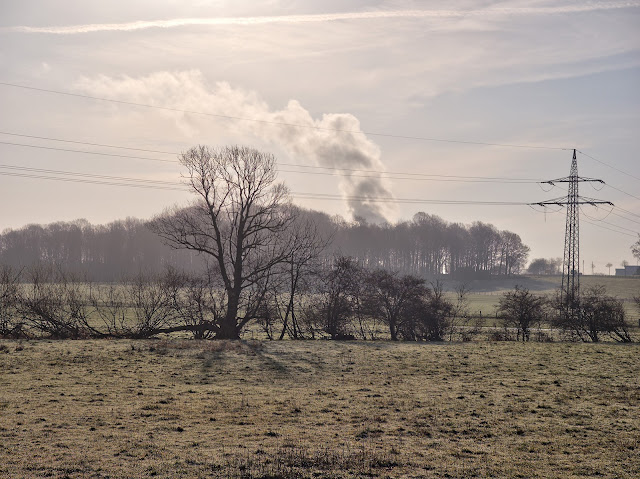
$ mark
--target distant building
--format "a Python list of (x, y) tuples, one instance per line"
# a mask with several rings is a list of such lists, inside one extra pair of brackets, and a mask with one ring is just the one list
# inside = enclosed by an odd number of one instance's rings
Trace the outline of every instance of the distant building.
[(617, 268), (615, 271), (615, 276), (629, 276), (640, 275), (640, 266), (636, 265), (635, 266), (629, 265), (622, 268)]

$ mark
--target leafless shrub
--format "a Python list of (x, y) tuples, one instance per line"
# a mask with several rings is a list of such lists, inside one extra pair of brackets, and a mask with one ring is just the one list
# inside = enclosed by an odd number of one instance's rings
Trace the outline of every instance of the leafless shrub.
[(125, 283), (125, 296), (133, 317), (133, 321), (129, 330), (132, 337), (139, 338), (146, 338), (164, 332), (170, 332), (175, 323), (177, 317), (175, 308), (172, 302), (172, 287), (160, 276), (141, 273)]
[(534, 295), (526, 288), (522, 288), (516, 284), (515, 289), (500, 296), (498, 310), (501, 314), (503, 323), (506, 328), (512, 328), (516, 329), (516, 339), (524, 341), (529, 341), (532, 327), (539, 326), (546, 313), (545, 309), (548, 301), (545, 297)]
[(20, 272), (6, 265), (0, 265), (0, 337), (19, 337), (22, 333), (22, 323), (19, 318), (17, 309), (19, 298), (19, 284)]
[(91, 293), (90, 300), (96, 315), (104, 328), (106, 336), (121, 337), (127, 336), (131, 334), (131, 328), (126, 318), (128, 307), (124, 289), (122, 285), (116, 284), (111, 284), (107, 286), (93, 288)]
[(599, 342), (604, 336), (619, 342), (633, 342), (627, 326), (624, 307), (622, 300), (607, 294), (605, 286), (597, 285), (587, 289), (580, 295), (577, 306), (573, 313), (569, 312), (560, 294), (554, 299), (553, 306), (556, 313), (554, 324), (562, 329), (572, 337), (584, 342)]
[(28, 270), (26, 276), (27, 284), (24, 288), (18, 304), (18, 311), (24, 319), (26, 324), (35, 330), (54, 338), (72, 338), (76, 339), (90, 335), (92, 329), (88, 327), (88, 317), (90, 312), (89, 287), (87, 281), (77, 276), (64, 271), (59, 267), (51, 265), (37, 265)]
[(453, 341), (455, 339), (463, 341), (471, 341), (480, 333), (483, 322), (481, 318), (471, 316), (469, 309), (469, 301), (468, 296), (471, 291), (466, 283), (461, 283), (455, 290), (456, 298), (452, 305), (445, 327), (445, 333), (449, 341)]

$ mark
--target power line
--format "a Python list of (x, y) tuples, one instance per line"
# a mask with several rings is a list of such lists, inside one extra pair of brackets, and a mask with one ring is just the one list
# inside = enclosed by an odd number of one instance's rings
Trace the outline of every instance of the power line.
[(618, 206), (616, 208), (621, 211), (632, 216), (640, 218), (640, 215), (637, 214), (629, 211)]
[(485, 205), (508, 206), (527, 206), (529, 203), (519, 202), (480, 201), (470, 200), (438, 200), (410, 198), (378, 197), (374, 197), (341, 195), (308, 193), (299, 193), (293, 192), (294, 197), (303, 198), (325, 200), (332, 200), (374, 202), (409, 203), (455, 205)]
[(4, 135), (43, 140), (62, 142), (69, 143), (103, 147), (147, 152), (156, 153), (166, 154), (177, 155), (177, 153), (171, 152), (147, 149), (129, 147), (87, 142), (64, 139), (32, 135), (22, 134), (0, 131), (0, 134)]
[(636, 199), (640, 200), (640, 197), (637, 196), (629, 193), (611, 185), (607, 183), (605, 183), (605, 185), (611, 188), (629, 196)]
[[(476, 176), (444, 175), (397, 171), (388, 171), (368, 169), (359, 169), (332, 167), (278, 162), (279, 165), (311, 169), (333, 170), (338, 171), (379, 173), (423, 177), (453, 178), (468, 179), (497, 180), (501, 180), (519, 182), (540, 182), (539, 178), (488, 177)], [(129, 150), (167, 154), (178, 156), (180, 152), (172, 152), (121, 146), (110, 144), (95, 143), (82, 141), (32, 135), (22, 134), (4, 131), (0, 131), (0, 134), (4, 135), (69, 143)], [(1, 143), (17, 146), (36, 147), (39, 145), (29, 145), (16, 143), (0, 142)], [(62, 151), (85, 152), (84, 150), (70, 150), (62, 149)], [(142, 157), (133, 157), (139, 159), (147, 159)]]
[(38, 145), (33, 145), (18, 143), (0, 141), (0, 144), (23, 147), (42, 149), (58, 151), (77, 153), (81, 153), (85, 154), (94, 155), (123, 158), (132, 159), (138, 159), (152, 161), (164, 162), (177, 163), (177, 160), (158, 159), (154, 158), (143, 157), (128, 155), (124, 155), (113, 153), (94, 152), (90, 151), (77, 150), (44, 146)]
[(640, 181), (640, 177), (638, 177), (632, 174), (618, 168), (596, 158), (579, 150), (577, 150), (579, 153), (595, 161), (615, 170), (626, 175), (636, 179)]
[[(417, 204), (473, 205), (488, 205), (523, 206), (527, 203), (490, 201), (440, 200), (409, 198), (380, 197), (348, 196), (314, 193), (291, 192), (294, 198), (306, 199), (337, 200), (343, 201), (347, 200), (369, 202), (379, 202)], [(4, 172), (0, 170), (0, 176), (9, 176), (58, 181), (63, 181), (111, 186), (139, 187), (148, 189), (167, 190), (185, 191), (188, 189), (184, 186), (181, 188), (161, 185), (129, 183), (114, 180), (131, 181), (136, 179), (133, 179), (124, 177), (107, 177), (102, 175), (91, 175), (87, 174), (81, 178), (68, 178), (57, 176), (48, 176), (44, 174)], [(60, 172), (54, 174), (69, 174)], [(107, 181), (110, 178), (115, 181)]]
[[(627, 221), (634, 222), (632, 223), (640, 224), (640, 221), (637, 221), (627, 217), (614, 212), (613, 213), (613, 208), (612, 211), (609, 213), (615, 216), (617, 216)], [(616, 208), (620, 209), (617, 207), (616, 207)]]
[(155, 184), (159, 185), (176, 186), (182, 184), (177, 182), (172, 182), (160, 180), (156, 180), (141, 178), (125, 177), (105, 175), (99, 175), (86, 173), (57, 170), (34, 168), (12, 165), (0, 164), (0, 169), (7, 169), (32, 172), (41, 173), (66, 175), (71, 176), (83, 177), (101, 179), (122, 181)]
[(153, 105), (81, 94), (60, 91), (5, 82), (0, 82), (0, 85), (24, 89), (87, 99), (102, 101), (126, 105), (157, 109), (168, 111), (206, 116), (225, 119), (244, 121), (315, 130), (357, 134), (390, 138), (436, 142), (473, 145), (533, 149), (558, 150), (570, 150), (571, 148), (534, 145), (511, 144), (461, 140), (392, 134), (375, 132), (322, 127), (314, 125), (309, 125), (244, 117), (220, 114)]
[[(154, 180), (139, 178), (92, 174), (59, 170), (42, 169), (0, 164), (0, 169), (11, 169), (29, 173), (0, 172), (0, 175), (7, 176), (30, 178), (110, 186), (141, 187), (148, 189), (180, 191), (187, 191), (187, 186), (180, 183), (158, 180)], [(341, 201), (346, 200), (376, 202), (389, 202), (409, 204), (478, 205), (501, 205), (510, 206), (523, 204), (515, 202), (473, 201), (443, 200), (430, 200), (426, 199), (363, 197), (326, 194), (302, 193), (293, 193), (294, 197), (300, 199), (332, 200)], [(590, 220), (607, 224), (611, 226), (635, 233), (635, 230), (630, 229), (588, 216), (583, 212)], [(67, 178), (55, 176), (45, 176), (50, 174), (73, 176), (78, 178)], [(612, 212), (609, 213), (639, 224), (640, 223)]]
[(603, 229), (604, 229), (623, 235), (632, 237), (636, 237), (636, 235), (631, 234), (627, 233), (600, 225), (586, 220), (582, 220), (586, 223)]
[(581, 213), (590, 220), (593, 221), (606, 224), (614, 227), (637, 234), (638, 234), (638, 231), (627, 228), (617, 225), (613, 224), (609, 222), (605, 221), (605, 219), (599, 219), (592, 217), (591, 218), (588, 214), (587, 215), (581, 207), (580, 209)]
[[(365, 172), (424, 177), (451, 178), (493, 180), (501, 180), (517, 182), (540, 182), (538, 178), (489, 177), (477, 176), (444, 175), (409, 172), (388, 171), (368, 169), (357, 169), (298, 164), (278, 162), (279, 165), (296, 167), (301, 168), (331, 170), (353, 172)], [(81, 141), (21, 134), (1, 131), (0, 134), (14, 136), (53, 141), (63, 142), (93, 146), (98, 146), (112, 148), (177, 155), (181, 153), (119, 146), (110, 144), (93, 143)], [(4, 144), (9, 144), (18, 146), (39, 147), (36, 145), (26, 145), (8, 142)], [(62, 151), (85, 152), (82, 150), (64, 150)], [(141, 157), (135, 157), (139, 159), (145, 159)]]
[[(638, 215), (629, 211), (624, 209), (617, 205), (614, 205), (614, 206), (611, 211), (614, 209), (622, 211), (629, 215), (634, 216), (640, 218), (640, 215)], [(637, 221), (631, 219), (616, 213), (610, 213), (608, 214), (613, 214), (622, 218), (629, 221), (637, 223)], [(565, 188), (561, 187), (554, 183), (554, 187), (556, 187), (564, 191), (569, 191)], [(617, 188), (611, 187), (618, 190), (626, 194), (627, 194), (629, 194), (625, 192)], [(610, 186), (612, 185), (609, 185), (605, 183), (605, 185)], [(562, 198), (557, 199), (562, 201)]]
[(126, 183), (102, 181), (83, 178), (74, 178), (56, 177), (24, 173), (2, 172), (0, 171), (1, 176), (23, 177), (26, 178), (52, 180), (88, 184), (92, 184), (109, 186), (130, 187), (161, 190), (184, 190), (184, 188), (179, 188), (165, 187), (153, 185), (148, 185), (132, 183)]
[[(401, 180), (437, 181), (458, 182), (483, 183), (537, 183), (537, 180), (525, 178), (491, 177), (451, 175), (441, 175), (406, 172), (385, 172), (381, 170), (372, 170), (339, 168), (281, 163), (283, 165), (305, 168), (313, 168), (327, 170), (335, 170), (328, 172), (315, 172), (280, 169), (279, 172), (288, 173), (333, 176), (338, 176), (340, 171), (348, 172), (350, 177), (377, 178), (383, 178)], [(173, 160), (153, 158), (128, 155), (61, 148), (38, 145), (0, 141), (0, 144), (14, 146), (49, 150), (112, 157), (174, 163), (179, 163), (178, 160)], [(352, 172), (366, 172), (374, 174), (363, 175), (352, 174)], [(388, 176), (390, 175), (403, 175), (401, 176)], [(117, 147), (109, 145), (110, 147), (117, 148)]]

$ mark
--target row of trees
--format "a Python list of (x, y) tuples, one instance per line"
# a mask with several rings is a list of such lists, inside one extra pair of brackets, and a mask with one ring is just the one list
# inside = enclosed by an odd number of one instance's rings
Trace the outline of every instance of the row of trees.
[[(213, 277), (188, 275), (170, 268), (162, 275), (141, 275), (110, 285), (92, 285), (83, 278), (51, 266), (34, 267), (21, 274), (6, 265), (0, 268), (0, 337), (103, 338), (147, 338), (163, 334), (185, 332), (199, 339), (225, 337), (224, 325), (228, 314), (227, 296)], [(291, 289), (283, 283), (274, 283), (263, 293), (254, 310), (244, 314), (240, 329), (253, 323), (270, 339), (313, 339), (321, 337), (336, 339), (381, 339), (423, 341), (470, 340), (482, 330), (482, 319), (469, 317), (466, 289), (461, 286), (454, 295), (444, 293), (441, 283), (427, 284), (422, 278), (381, 270), (366, 270), (352, 258), (338, 257), (331, 268), (306, 276), (305, 282)], [(541, 326), (556, 328), (568, 339), (597, 342), (605, 337), (620, 342), (632, 341), (625, 319), (625, 311), (621, 301), (607, 294), (603, 287), (588, 288), (580, 298), (577, 314), (568, 316), (561, 298), (536, 295), (523, 288), (517, 288), (500, 296), (497, 311), (505, 329), (489, 331), (497, 338), (529, 341), (534, 331), (541, 332)], [(634, 299), (640, 311), (640, 294)]]
[(202, 270), (202, 259), (192, 252), (175, 250), (166, 245), (146, 226), (146, 222), (131, 217), (104, 225), (93, 225), (84, 220), (78, 220), (71, 222), (58, 222), (46, 225), (29, 225), (17, 230), (6, 230), (0, 236), (0, 263), (19, 269), (42, 263), (61, 264), (70, 272), (90, 275), (94, 280), (104, 282), (115, 281), (124, 275), (132, 275), (140, 271), (160, 272), (169, 265), (193, 272)]
[(495, 275), (510, 275), (522, 272), (527, 260), (529, 249), (517, 234), (509, 231), (500, 231), (493, 225), (480, 222), (475, 222), (469, 226), (458, 223), (449, 223), (437, 216), (419, 212), (411, 220), (393, 225), (374, 225), (363, 222), (344, 224), (337, 230), (335, 243), (338, 250), (346, 255), (356, 257), (367, 267), (390, 269), (430, 278), (436, 278), (443, 274), (460, 279), (480, 278)]
[[(0, 235), (0, 263), (19, 268), (40, 263), (62, 264), (70, 272), (88, 274), (95, 282), (113, 281), (145, 271), (160, 274), (168, 265), (190, 273), (203, 273), (212, 263), (218, 263), (222, 277), (231, 272), (215, 258), (213, 247), (225, 247), (224, 242), (244, 241), (245, 221), (266, 222), (257, 237), (282, 233), (294, 224), (311, 225), (320, 237), (331, 240), (331, 244), (317, 253), (326, 266), (337, 255), (354, 257), (367, 268), (382, 268), (433, 279), (446, 275), (460, 279), (516, 274), (523, 271), (530, 250), (516, 233), (499, 230), (492, 225), (480, 222), (467, 225), (446, 222), (440, 217), (419, 212), (410, 221), (380, 225), (358, 221), (350, 222), (318, 212), (298, 209), (287, 202), (287, 189), (276, 181), (275, 161), (271, 156), (251, 149), (235, 147), (219, 150), (197, 147), (183, 154), (180, 159), (186, 168), (191, 187), (198, 199), (191, 207), (172, 209), (149, 223), (130, 218), (105, 225), (92, 225), (83, 220), (45, 225), (30, 225), (17, 230), (7, 230)], [(272, 251), (276, 263), (287, 254), (283, 251)], [(186, 228), (201, 231), (194, 235), (180, 236)], [(254, 231), (249, 227), (247, 234), (254, 237)], [(221, 243), (215, 244), (214, 235)]]
[[(447, 223), (438, 216), (419, 213), (410, 221), (393, 224), (379, 225), (356, 221), (350, 222), (315, 211), (299, 210), (296, 215), (314, 223), (316, 228), (323, 236), (332, 238), (331, 245), (322, 253), (328, 263), (337, 254), (355, 257), (369, 267), (384, 268), (435, 279), (444, 274), (463, 279), (500, 275), (518, 274), (524, 270), (529, 250), (517, 234), (507, 231), (499, 231), (493, 225), (477, 222), (469, 226), (457, 223)], [(205, 267), (202, 256), (190, 251), (176, 250), (166, 245), (149, 227), (148, 222), (132, 218), (103, 225), (93, 225), (84, 220), (54, 223), (47, 225), (29, 225), (17, 230), (8, 230), (0, 235), (0, 262), (17, 268), (42, 262), (63, 264), (72, 272), (90, 274), (95, 281), (114, 281), (124, 275), (132, 275), (140, 271), (161, 272), (168, 265), (191, 272), (201, 272)], [(536, 260), (529, 271), (536, 274), (554, 270)]]

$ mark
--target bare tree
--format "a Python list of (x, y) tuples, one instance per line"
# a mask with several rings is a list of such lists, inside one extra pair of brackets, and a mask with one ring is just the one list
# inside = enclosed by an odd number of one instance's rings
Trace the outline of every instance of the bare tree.
[(639, 261), (640, 261), (640, 233), (638, 236), (638, 240), (631, 246), (631, 250), (634, 257)]
[[(278, 315), (282, 320), (282, 328), (278, 339), (282, 340), (286, 332), (292, 339), (301, 339), (304, 335), (298, 323), (297, 312), (297, 306), (300, 302), (301, 293), (308, 293), (311, 289), (310, 279), (320, 274), (320, 255), (327, 245), (330, 239), (323, 236), (312, 219), (296, 213), (296, 220), (283, 237), (283, 241), (291, 246), (290, 256), (280, 266), (282, 280), (279, 284), (281, 288), (273, 287), (273, 302)], [(287, 294), (282, 294), (283, 290)]]
[(217, 339), (237, 339), (244, 325), (257, 317), (261, 309), (274, 268), (287, 260), (291, 254), (290, 245), (284, 243), (280, 237), (293, 220), (289, 209), (283, 208), (288, 200), (288, 191), (282, 183), (277, 183), (275, 159), (272, 155), (249, 148), (236, 146), (214, 149), (203, 146), (197, 146), (180, 155), (180, 161), (187, 170), (187, 183), (199, 199), (190, 207), (171, 210), (156, 218), (149, 226), (171, 246), (195, 251), (211, 259), (215, 265), (226, 297), (225, 314), (212, 325)]
[(528, 341), (530, 337), (530, 331), (533, 326), (539, 325), (545, 315), (545, 306), (547, 302), (546, 298), (532, 294), (529, 290), (516, 285), (514, 290), (503, 294), (499, 300), (498, 310), (502, 315), (504, 326), (517, 328), (517, 340), (522, 336), (522, 341)]
[(391, 340), (396, 341), (402, 332), (415, 329), (413, 325), (422, 300), (427, 293), (427, 288), (424, 279), (409, 275), (400, 277), (397, 273), (393, 273), (386, 270), (374, 270), (367, 275), (364, 298), (365, 310), (370, 316), (385, 323), (388, 327)]
[(353, 258), (345, 257), (339, 257), (334, 260), (332, 268), (323, 272), (316, 282), (316, 291), (311, 298), (312, 304), (305, 308), (304, 317), (307, 329), (319, 329), (323, 331), (333, 339), (347, 338), (352, 337), (351, 322), (359, 304), (359, 297), (362, 280), (363, 270)]

